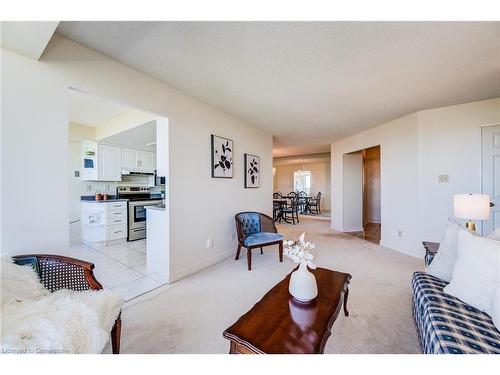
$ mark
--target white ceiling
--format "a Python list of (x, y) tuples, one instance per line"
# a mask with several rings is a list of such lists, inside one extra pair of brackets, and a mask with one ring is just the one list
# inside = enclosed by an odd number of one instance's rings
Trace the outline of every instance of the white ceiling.
[(33, 22), (29, 21), (1, 21), (0, 43), (1, 47), (23, 55), (30, 58), (37, 60), (40, 58), (60, 22), (54, 21)]
[(56, 30), (61, 34), (154, 77), (248, 122), (267, 130), (274, 135), (275, 156), (328, 151), (329, 143), (403, 115), (419, 110), (500, 96), (500, 22), (202, 22), (62, 22)]
[(136, 147), (145, 150), (156, 151), (156, 121), (152, 121), (111, 136), (103, 139), (101, 141), (122, 145), (127, 146)]
[(75, 90), (69, 90), (69, 121), (75, 123), (90, 126), (97, 126), (119, 115), (131, 110), (131, 108), (122, 105), (113, 101), (95, 96), (82, 93)]

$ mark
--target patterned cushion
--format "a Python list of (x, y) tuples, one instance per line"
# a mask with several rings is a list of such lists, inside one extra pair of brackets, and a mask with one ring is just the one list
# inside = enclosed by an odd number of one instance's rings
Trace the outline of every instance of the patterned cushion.
[(442, 290), (448, 283), (423, 272), (415, 272), (412, 282), (413, 290), (413, 311), (423, 351), (428, 354), (433, 353), (449, 353), (453, 354), (464, 353), (500, 353), (500, 333), (493, 324), (491, 317), (454, 297), (447, 294)]
[(244, 245), (247, 246), (263, 245), (269, 243), (277, 241), (283, 240), (283, 235), (276, 233), (260, 232), (262, 233), (259, 233), (253, 234), (245, 238)]
[(261, 231), (260, 221), (260, 217), (258, 213), (244, 213), (238, 215), (239, 220), (242, 222), (243, 226), (243, 231), (246, 237), (248, 234), (258, 233)]

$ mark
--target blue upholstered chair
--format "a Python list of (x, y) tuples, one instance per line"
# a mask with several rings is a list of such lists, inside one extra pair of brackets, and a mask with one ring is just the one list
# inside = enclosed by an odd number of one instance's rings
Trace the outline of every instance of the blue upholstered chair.
[(281, 263), (283, 260), (283, 235), (278, 233), (273, 219), (270, 217), (264, 214), (256, 212), (242, 212), (235, 215), (236, 226), (238, 238), (238, 247), (235, 260), (239, 259), (240, 252), (242, 247), (247, 248), (247, 254), (248, 270), (251, 270), (251, 265), (252, 249), (256, 248), (260, 248), (262, 255), (263, 251), (263, 247), (279, 244), (279, 259)]

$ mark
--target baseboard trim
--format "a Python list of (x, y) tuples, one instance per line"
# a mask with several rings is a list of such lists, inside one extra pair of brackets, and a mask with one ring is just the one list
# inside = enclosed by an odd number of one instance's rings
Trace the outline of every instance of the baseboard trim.
[(419, 259), (423, 259), (425, 255), (421, 254), (417, 254), (413, 252), (407, 251), (403, 249), (399, 249), (392, 246), (393, 245), (388, 245), (381, 239), (379, 246), (384, 247), (390, 250), (406, 255)]
[(365, 230), (362, 228), (360, 229), (355, 229), (343, 230), (344, 233), (349, 233), (362, 232)]
[(209, 258), (202, 262), (192, 266), (187, 267), (173, 274), (169, 282), (172, 283), (180, 280), (186, 277), (196, 273), (211, 266), (220, 262), (232, 256), (236, 253), (236, 248), (235, 248)]

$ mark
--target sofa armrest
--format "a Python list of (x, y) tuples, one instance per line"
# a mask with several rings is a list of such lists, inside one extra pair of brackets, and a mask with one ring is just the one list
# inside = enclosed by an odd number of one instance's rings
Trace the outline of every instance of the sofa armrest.
[(426, 252), (424, 260), (425, 260), (425, 267), (429, 266), (432, 262), (439, 248), (440, 244), (435, 242), (424, 241), (423, 243), (422, 243)]

